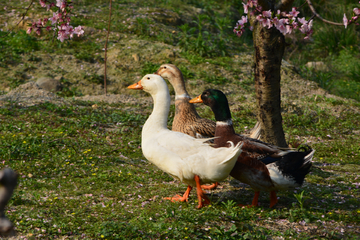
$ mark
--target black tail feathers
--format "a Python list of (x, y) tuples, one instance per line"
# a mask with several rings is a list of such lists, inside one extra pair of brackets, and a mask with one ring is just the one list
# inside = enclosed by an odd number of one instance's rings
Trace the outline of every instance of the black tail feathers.
[(283, 175), (294, 179), (297, 184), (302, 185), (305, 177), (310, 171), (312, 165), (311, 161), (315, 152), (312, 148), (306, 145), (299, 148), (298, 147), (298, 151), (290, 152), (283, 156), (283, 157), (280, 161), (276, 162), (276, 164)]

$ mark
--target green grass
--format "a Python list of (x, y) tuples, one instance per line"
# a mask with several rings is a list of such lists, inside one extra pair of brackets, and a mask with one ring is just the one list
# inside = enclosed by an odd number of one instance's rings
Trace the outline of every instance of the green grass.
[[(351, 98), (360, 101), (359, 94), (360, 90), (359, 85), (359, 76), (360, 63), (359, 59), (360, 53), (360, 48), (358, 43), (360, 39), (359, 35), (360, 27), (354, 24), (348, 26), (346, 29), (342, 26), (333, 26), (323, 22), (315, 18), (313, 27), (314, 31), (312, 41), (303, 41), (300, 34), (295, 34), (295, 38), (288, 39), (289, 45), (285, 54), (285, 58), (290, 61), (295, 65), (300, 67), (300, 74), (318, 83), (322, 87), (332, 93), (347, 98)], [(342, 18), (345, 12), (349, 20), (352, 15), (352, 9), (359, 6), (358, 2), (351, 1), (345, 1), (338, 0), (329, 2), (323, 1), (313, 4), (320, 15), (328, 20), (335, 22), (342, 22)], [(311, 61), (322, 61), (330, 68), (324, 72), (309, 71), (304, 68), (304, 64)], [(307, 7), (302, 7), (300, 11), (307, 16), (312, 16)], [(302, 1), (295, 1), (295, 5), (301, 5)]]
[[(340, 120), (334, 120), (314, 104), (311, 108), (329, 121), (308, 121), (306, 117), (287, 115), (283, 116), (285, 129), (299, 129), (296, 135), (301, 137), (311, 135), (325, 140), (311, 145), (317, 150), (313, 169), (307, 178), (302, 197), (291, 191), (279, 192), (279, 202), (274, 209), (268, 208), (269, 196), (264, 193), (260, 196), (261, 208), (239, 208), (237, 204), (249, 204), (253, 196), (252, 190), (232, 181), (221, 190), (208, 193), (213, 204), (200, 210), (196, 210), (196, 196), (192, 195), (188, 203), (174, 203), (161, 199), (185, 191), (185, 185), (174, 183), (173, 179), (150, 163), (142, 156), (140, 146), (140, 131), (152, 107), (145, 107), (142, 114), (136, 112), (136, 106), (127, 105), (131, 110), (123, 111), (123, 105), (97, 103), (99, 108), (92, 108), (93, 103), (77, 101), (67, 105), (56, 105), (47, 103), (25, 108), (13, 103), (7, 103), (5, 108), (0, 108), (1, 133), (0, 152), (3, 167), (12, 167), (19, 175), (19, 184), (8, 206), (7, 215), (14, 223), (20, 236), (27, 236), (55, 238), (62, 236), (73, 238), (103, 238), (107, 239), (150, 238), (156, 239), (171, 238), (192, 239), (196, 238), (237, 239), (264, 239), (277, 236), (304, 238), (308, 237), (302, 226), (314, 227), (311, 237), (344, 238), (355, 238), (355, 228), (347, 228), (345, 233), (341, 233), (333, 227), (323, 227), (333, 222), (340, 223), (342, 228), (355, 225), (360, 221), (359, 191), (354, 184), (358, 184), (357, 173), (359, 169), (357, 160), (360, 154), (357, 144), (359, 138), (346, 135), (346, 131), (359, 125), (359, 119), (350, 112), (345, 113)], [(249, 111), (243, 110), (234, 114), (237, 131), (242, 131), (244, 125), (253, 124), (252, 117)], [(297, 228), (290, 228), (285, 231), (267, 229), (274, 223), (280, 224), (285, 221), (295, 224)], [(330, 125), (338, 132), (328, 132)], [(331, 139), (325, 135), (331, 135)]]

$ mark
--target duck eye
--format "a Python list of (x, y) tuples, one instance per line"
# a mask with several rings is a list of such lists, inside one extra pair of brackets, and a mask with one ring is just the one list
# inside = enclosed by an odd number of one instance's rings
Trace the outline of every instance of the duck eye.
[(150, 79), (150, 77), (147, 77), (147, 79)]
[(164, 66), (164, 69), (166, 69), (166, 66)]

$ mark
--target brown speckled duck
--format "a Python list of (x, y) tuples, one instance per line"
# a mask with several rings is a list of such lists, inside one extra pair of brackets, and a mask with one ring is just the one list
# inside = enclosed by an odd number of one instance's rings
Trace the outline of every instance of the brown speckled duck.
[(173, 131), (181, 132), (197, 138), (202, 137), (213, 137), (215, 133), (216, 122), (207, 119), (201, 118), (196, 111), (194, 104), (190, 104), (189, 101), (191, 98), (186, 90), (185, 85), (184, 79), (182, 73), (175, 65), (169, 64), (162, 64), (155, 74), (157, 74), (164, 78), (168, 80), (173, 87), (175, 92), (175, 114), (172, 126)]
[(214, 143), (215, 147), (223, 147), (228, 145), (227, 141), (231, 141), (235, 144), (242, 141), (243, 143), (242, 152), (230, 174), (234, 178), (251, 186), (255, 191), (255, 195), (252, 202), (252, 206), (258, 206), (259, 191), (265, 191), (270, 192), (270, 207), (272, 207), (277, 203), (276, 190), (285, 190), (301, 186), (307, 173), (309, 173), (312, 163), (311, 161), (315, 151), (308, 146), (300, 148), (305, 151), (285, 150), (267, 143), (241, 135), (235, 133), (232, 123), (231, 115), (227, 99), (224, 93), (218, 90), (208, 89), (203, 92), (200, 96), (191, 100), (190, 103), (202, 102), (211, 107), (215, 115), (216, 121), (216, 127)]

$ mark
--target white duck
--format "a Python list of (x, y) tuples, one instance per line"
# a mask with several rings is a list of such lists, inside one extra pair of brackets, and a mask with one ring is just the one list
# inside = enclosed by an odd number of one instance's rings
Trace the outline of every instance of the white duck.
[(205, 142), (209, 139), (197, 139), (186, 134), (172, 131), (167, 128), (167, 123), (170, 105), (170, 97), (167, 85), (161, 76), (153, 74), (146, 74), (139, 82), (127, 87), (130, 89), (143, 90), (151, 94), (154, 101), (153, 111), (142, 128), (142, 151), (145, 157), (159, 168), (173, 177), (189, 185), (183, 196), (177, 195), (171, 198), (165, 198), (172, 201), (187, 201), (190, 192), (193, 186), (196, 186), (199, 203), (198, 208), (202, 207), (210, 202), (200, 187), (202, 183), (211, 183), (221, 181), (227, 177), (234, 166), (238, 157), (241, 152), (241, 146), (239, 142), (236, 146), (230, 141), (231, 147), (214, 148)]

